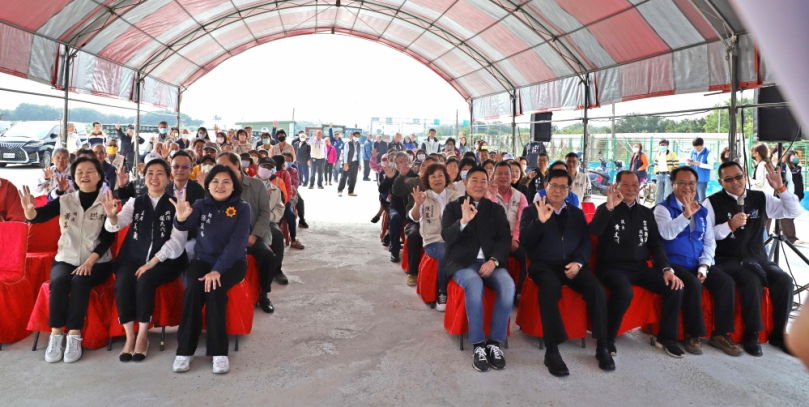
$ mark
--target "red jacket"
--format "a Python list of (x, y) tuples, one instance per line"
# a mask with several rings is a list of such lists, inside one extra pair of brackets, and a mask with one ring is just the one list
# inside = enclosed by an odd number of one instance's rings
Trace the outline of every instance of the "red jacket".
[(24, 211), (20, 199), (19, 193), (15, 185), (6, 179), (0, 177), (0, 221), (10, 221), (25, 222)]

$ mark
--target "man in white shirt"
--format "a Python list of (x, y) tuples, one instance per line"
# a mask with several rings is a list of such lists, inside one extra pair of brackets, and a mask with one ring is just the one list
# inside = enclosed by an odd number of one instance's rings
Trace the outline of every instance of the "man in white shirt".
[(309, 185), (309, 189), (313, 189), (315, 182), (315, 174), (317, 174), (317, 179), (318, 189), (323, 189), (322, 185), (327, 155), (326, 143), (323, 139), (323, 134), (321, 130), (315, 132), (315, 139), (310, 141), (311, 151), (312, 171)]
[(565, 159), (568, 172), (572, 179), (571, 191), (578, 196), (580, 202), (590, 201), (591, 183), (588, 175), (586, 172), (580, 171), (580, 164), (578, 155), (572, 151), (571, 153), (567, 154)]

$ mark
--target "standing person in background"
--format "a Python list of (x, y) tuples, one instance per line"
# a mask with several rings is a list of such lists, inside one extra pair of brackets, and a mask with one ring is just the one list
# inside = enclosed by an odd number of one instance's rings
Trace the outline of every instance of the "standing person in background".
[(707, 187), (708, 183), (710, 180), (715, 161), (710, 151), (704, 147), (704, 140), (701, 138), (697, 138), (691, 143), (694, 148), (691, 153), (690, 158), (686, 160), (686, 164), (688, 165), (696, 171), (698, 175), (697, 189), (696, 194), (698, 202), (702, 202), (706, 199)]
[(428, 139), (422, 143), (421, 148), (423, 150), (427, 153), (427, 155), (434, 153), (439, 153), (441, 148), (440, 142), (436, 139), (436, 129), (430, 129), (428, 133)]
[(720, 161), (723, 163), (729, 161), (730, 161), (730, 152), (729, 147), (724, 147), (720, 154)]
[(453, 156), (457, 158), (460, 158), (460, 154), (456, 148), (455, 147), (455, 140), (452, 138), (448, 138), (445, 142), (444, 148), (443, 151), (443, 155), (448, 156), (446, 157)]
[(294, 155), (296, 158), (297, 167), (299, 174), (300, 185), (305, 186), (308, 184), (310, 175), (309, 168), (311, 157), (311, 147), (306, 140), (306, 134), (303, 130), (298, 133), (298, 139), (293, 142), (293, 146), (295, 149)]
[[(338, 160), (336, 148), (331, 144), (331, 139), (326, 139), (326, 163), (324, 171), (325, 173), (324, 177), (325, 179), (324, 184), (331, 185), (332, 176), (334, 172), (335, 165)], [(337, 182), (337, 178), (336, 174), (334, 178)]]
[(633, 154), (632, 155), (629, 162), (629, 170), (635, 172), (638, 176), (640, 183), (642, 184), (647, 181), (648, 176), (647, 169), (649, 164), (646, 155), (642, 151), (643, 147), (641, 143), (635, 143), (632, 147)]
[(190, 148), (191, 144), (190, 134), (189, 133), (187, 129), (183, 129), (181, 133), (179, 138), (176, 141), (180, 147), (180, 149), (184, 150)]
[[(295, 148), (287, 142), (287, 136), (284, 130), (282, 129), (277, 131), (276, 135), (278, 143), (270, 147), (268, 151), (268, 156), (282, 155), (290, 152), (292, 159), (290, 163), (295, 163)], [(262, 137), (263, 137), (266, 142), (268, 135), (264, 132)]]
[(751, 157), (754, 162), (755, 166), (753, 173), (753, 178), (750, 189), (757, 191), (762, 191), (769, 195), (773, 195), (774, 189), (769, 186), (769, 182), (767, 180), (767, 172), (766, 167), (769, 162), (768, 151), (767, 146), (763, 143), (756, 143), (751, 150)]
[(97, 144), (104, 145), (106, 142), (106, 135), (103, 133), (100, 122), (93, 122), (93, 131), (88, 136), (87, 145), (92, 146)]
[(309, 144), (311, 148), (312, 171), (309, 183), (309, 189), (313, 189), (315, 182), (315, 176), (317, 176), (318, 189), (323, 189), (323, 182), (325, 166), (327, 158), (327, 144), (323, 137), (323, 133), (320, 129), (315, 132), (315, 139), (311, 140)]
[(587, 173), (580, 170), (579, 156), (575, 153), (570, 152), (566, 156), (566, 165), (568, 173), (572, 179), (571, 192), (577, 195), (580, 202), (590, 201), (591, 187), (590, 179)]
[(416, 149), (415, 137), (416, 136), (413, 135), (409, 136), (405, 136), (404, 141), (404, 148), (411, 151)]
[(466, 153), (470, 151), (468, 146), (467, 145), (467, 140), (465, 136), (460, 132), (459, 131), (458, 140), (458, 145), (457, 149), (459, 154), (459, 157), (461, 157)]
[(152, 142), (156, 144), (157, 143), (161, 143), (166, 144), (174, 139), (168, 134), (168, 125), (166, 121), (161, 121), (158, 125), (158, 135), (152, 138)]
[[(800, 157), (796, 150), (790, 150), (784, 155), (783, 160), (787, 165), (789, 171), (788, 176), (791, 179), (792, 193), (797, 196), (799, 202), (803, 200), (804, 196), (804, 183), (802, 173), (802, 168), (800, 164)], [(785, 218), (781, 220), (782, 232), (791, 243), (798, 245), (805, 243), (797, 238), (795, 226), (794, 218)]]
[(377, 135), (373, 147), (377, 152), (376, 159), (376, 163), (379, 164), (381, 160), (381, 156), (387, 154), (388, 148), (388, 144), (385, 140), (386, 136), (382, 135)]
[(92, 150), (95, 154), (95, 158), (100, 162), (103, 169), (102, 175), (104, 179), (107, 183), (109, 189), (113, 190), (117, 189), (117, 169), (107, 161), (107, 152), (106, 148), (102, 145), (93, 145)]
[(542, 153), (546, 153), (546, 149), (543, 142), (535, 141), (532, 140), (524, 146), (522, 156), (526, 158), (528, 165), (527, 171), (535, 170), (538, 162), (539, 155)]
[(360, 164), (360, 145), (358, 141), (360, 134), (359, 132), (355, 132), (349, 135), (349, 140), (344, 148), (344, 152), (342, 160), (343, 164), (343, 175), (340, 179), (338, 186), (338, 196), (341, 196), (346, 183), (348, 183), (348, 196), (356, 196), (354, 189), (356, 184), (357, 176)]
[(250, 144), (250, 140), (248, 134), (245, 130), (241, 129), (237, 133), (237, 142), (233, 150), (236, 154), (249, 153), (253, 148), (252, 144)]
[(120, 169), (126, 165), (125, 157), (119, 154), (118, 141), (114, 139), (108, 139), (106, 147), (106, 154), (107, 152), (106, 162), (116, 168), (116, 171), (120, 171)]
[[(334, 132), (332, 123), (329, 124), (329, 139), (332, 146), (336, 152), (336, 161), (333, 163), (331, 172), (335, 183), (338, 182), (343, 171), (342, 169), (343, 157), (343, 149), (345, 144), (340, 131)], [(330, 175), (329, 180), (329, 184), (330, 186), (332, 177)]]
[(365, 142), (363, 144), (362, 149), (363, 171), (363, 181), (371, 181), (370, 176), (371, 167), (370, 166), (370, 161), (372, 157), (372, 152), (374, 148), (372, 137), (371, 135), (368, 135)]
[(666, 139), (662, 139), (659, 143), (658, 151), (655, 155), (655, 166), (657, 178), (656, 198), (655, 203), (658, 204), (662, 202), (672, 192), (672, 188), (669, 176), (670, 172), (679, 166), (679, 160), (675, 152), (669, 150), (669, 143)]
[(535, 195), (541, 190), (545, 188), (546, 175), (548, 171), (549, 159), (546, 153), (538, 153), (537, 166), (535, 170), (528, 171), (527, 176), (529, 180), (528, 187), (529, 196), (532, 201)]
[(72, 123), (68, 123), (67, 132), (67, 140), (65, 144), (66, 145), (62, 145), (61, 137), (58, 138), (55, 144), (55, 148), (66, 148), (69, 155), (70, 161), (72, 161), (76, 158), (76, 154), (82, 147), (81, 142), (75, 129), (75, 125)]
[[(266, 126), (261, 129), (261, 138), (257, 144), (256, 149), (270, 150), (276, 138), (277, 121), (273, 122), (272, 134)], [(284, 132), (284, 135), (286, 135), (283, 129), (281, 129), (280, 132)]]
[(402, 137), (401, 133), (396, 133), (392, 142), (388, 143), (387, 150), (388, 152), (395, 151), (405, 151), (404, 146), (401, 141)]
[[(135, 146), (135, 141), (134, 126), (129, 124), (126, 128), (126, 132), (122, 131), (120, 127), (120, 123), (116, 123), (115, 127), (120, 144), (120, 154), (124, 156), (126, 166), (128, 171), (131, 170), (131, 166), (133, 165), (136, 151)], [(138, 137), (138, 145), (143, 144), (146, 140), (139, 136)]]

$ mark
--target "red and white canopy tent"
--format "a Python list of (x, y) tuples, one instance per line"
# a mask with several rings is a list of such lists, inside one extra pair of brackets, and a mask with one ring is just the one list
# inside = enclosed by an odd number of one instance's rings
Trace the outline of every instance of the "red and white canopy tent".
[(146, 103), (179, 111), (181, 92), (227, 59), (258, 45), (292, 36), (321, 33), (345, 34), (378, 42), (410, 55), (445, 79), (470, 105), (472, 121), (539, 111), (585, 108), (595, 107), (607, 103), (679, 93), (756, 87), (771, 80), (751, 38), (739, 20), (729, 0), (272, 0), (0, 0), (0, 71), (46, 83), (62, 89)]

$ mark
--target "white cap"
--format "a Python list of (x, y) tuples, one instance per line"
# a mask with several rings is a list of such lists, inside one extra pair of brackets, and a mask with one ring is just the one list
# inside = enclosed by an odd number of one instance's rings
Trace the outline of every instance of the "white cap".
[(162, 156), (159, 154), (155, 152), (151, 152), (147, 154), (144, 159), (144, 164), (148, 163), (153, 160), (156, 159), (162, 159)]
[(262, 127), (261, 132), (264, 133), (268, 133), (270, 132), (268, 128), (266, 127)]

